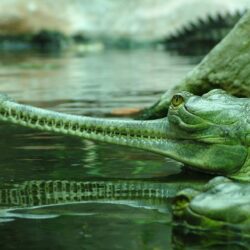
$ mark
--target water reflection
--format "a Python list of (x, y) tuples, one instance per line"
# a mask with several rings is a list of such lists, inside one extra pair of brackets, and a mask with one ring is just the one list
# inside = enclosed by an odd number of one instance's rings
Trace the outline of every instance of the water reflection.
[(1, 239), (1, 244), (4, 249), (15, 246), (15, 241), (11, 242), (8, 241), (8, 236), (13, 235), (18, 242), (18, 246), (25, 250), (25, 246), (31, 246), (31, 249), (47, 249), (60, 247), (62, 249), (77, 249), (88, 246), (88, 249), (106, 249), (111, 248), (117, 249), (129, 247), (131, 249), (151, 249), (151, 247), (159, 249), (163, 249), (170, 244), (171, 229), (170, 224), (170, 216), (168, 208), (167, 197), (172, 196), (176, 191), (176, 185), (171, 185), (167, 188), (165, 183), (152, 182), (126, 181), (105, 182), (61, 181), (48, 180), (50, 181), (28, 181), (21, 183), (6, 183), (1, 185), (0, 190), (0, 214), (2, 223), (5, 223), (0, 227)]
[(1, 124), (0, 129), (3, 134), (0, 143), (1, 153), (0, 157), (1, 173), (0, 179), (3, 181), (10, 180), (24, 180), (38, 178), (42, 179), (53, 178), (58, 178), (62, 179), (66, 177), (77, 178), (81, 179), (86, 178), (118, 178), (135, 179), (142, 178), (163, 177), (175, 173), (179, 173), (181, 165), (173, 161), (169, 161), (158, 155), (147, 153), (146, 156), (144, 151), (129, 149), (129, 148), (103, 144), (76, 138), (50, 134), (38, 132), (23, 128)]
[[(0, 91), (6, 92), (17, 101), (53, 110), (76, 114), (86, 114), (96, 116), (109, 116), (113, 109), (121, 107), (130, 108), (141, 108), (149, 105), (155, 101), (163, 91), (179, 82), (194, 65), (192, 58), (169, 55), (159, 51), (140, 50), (131, 52), (110, 51), (82, 56), (74, 54), (51, 55), (33, 54), (2, 54), (0, 61)], [(169, 222), (168, 202), (162, 199), (157, 202), (153, 199), (135, 200), (127, 199), (121, 203), (121, 198), (116, 204), (104, 203), (71, 202), (68, 195), (68, 202), (59, 205), (54, 203), (49, 206), (29, 206), (25, 208), (17, 204), (1, 204), (2, 209), (14, 209), (11, 215), (2, 212), (0, 228), (1, 241), (0, 245), (1, 249), (72, 249), (171, 249), (172, 228)], [(175, 174), (180, 172), (180, 164), (167, 160), (163, 157), (143, 151), (110, 145), (69, 137), (40, 132), (1, 123), (0, 128), (0, 167), (1, 171), (0, 180), (0, 188), (5, 189), (12, 189), (23, 183), (38, 180), (50, 181), (65, 180), (69, 182), (98, 181), (120, 181), (125, 179), (138, 180), (153, 185), (166, 185), (169, 197), (182, 188), (192, 185), (202, 186), (209, 178), (184, 173), (177, 178)]]
[[(178, 190), (183, 189), (185, 185), (190, 187), (190, 183), (179, 182), (135, 181), (101, 181), (36, 180), (16, 183), (2, 183), (0, 187), (0, 217), (1, 249), (8, 249), (15, 248), (15, 241), (8, 242), (9, 235), (14, 236), (23, 250), (27, 244), (33, 249), (46, 249), (55, 248), (68, 249), (70, 244), (73, 250), (83, 245), (89, 249), (104, 249), (111, 248), (117, 249), (130, 247), (132, 249), (202, 249), (229, 249), (249, 249), (250, 244), (249, 239), (239, 232), (232, 231), (219, 233), (202, 230), (195, 231), (185, 227), (181, 227), (172, 220), (170, 206), (171, 198)], [(195, 188), (201, 188), (203, 184), (198, 182)], [(99, 245), (101, 240), (104, 245)]]
[(102, 53), (86, 55), (85, 57), (77, 57), (70, 55), (63, 55), (56, 57), (46, 57), (42, 55), (15, 55), (15, 57), (7, 54), (1, 58), (1, 65), (0, 72), (1, 78), (0, 85), (0, 91), (6, 91), (15, 99), (40, 106), (56, 109), (58, 111), (65, 111), (76, 114), (96, 113), (101, 114), (108, 112), (114, 107), (144, 107), (154, 102), (159, 95), (168, 88), (176, 84), (193, 66), (190, 62), (190, 58), (184, 58), (176, 56), (170, 56), (160, 51), (139, 51), (130, 52), (108, 51)]
[[(4, 227), (0, 227), (1, 238), (0, 249), (13, 249), (14, 242), (18, 242), (18, 248), (21, 249), (104, 249), (130, 249), (134, 250), (141, 249), (170, 249), (171, 231), (166, 223), (159, 223), (154, 219), (154, 215), (147, 213), (142, 219), (137, 221), (132, 219), (127, 221), (122, 219), (113, 220), (107, 216), (97, 217), (90, 216), (80, 217), (72, 217), (66, 216), (51, 220), (24, 220), (20, 219), (10, 223), (6, 223)], [(139, 217), (141, 212), (137, 215), (138, 211), (132, 208), (126, 212)], [(111, 207), (105, 207), (107, 212)], [(120, 210), (117, 205), (115, 211)], [(15, 238), (11, 238), (14, 234)]]

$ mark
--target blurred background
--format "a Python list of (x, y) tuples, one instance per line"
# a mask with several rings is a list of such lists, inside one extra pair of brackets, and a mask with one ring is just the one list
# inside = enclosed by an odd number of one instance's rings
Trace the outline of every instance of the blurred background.
[[(250, 5), (248, 0), (57, 0), (0, 0), (0, 92), (4, 92), (18, 102), (70, 114), (131, 119), (134, 113), (152, 104), (168, 89), (179, 83), (202, 59), (234, 26)], [(147, 207), (140, 199), (136, 204), (125, 200), (125, 204), (112, 205), (112, 201), (105, 205), (98, 203), (87, 204), (83, 202), (69, 203), (47, 207), (42, 205), (38, 208), (30, 208), (17, 211), (15, 217), (5, 213), (6, 204), (2, 204), (0, 198), (0, 249), (94, 249), (185, 249), (176, 246), (191, 246), (187, 249), (216, 249), (202, 237), (202, 246), (188, 238), (184, 239), (172, 232), (171, 215), (168, 202), (149, 199)], [(0, 123), (0, 190), (22, 187), (23, 183), (39, 180), (53, 181), (62, 180), (75, 183), (77, 181), (140, 181), (144, 183), (173, 183), (173, 193), (183, 185), (204, 184), (209, 177), (199, 174), (183, 172), (181, 164), (161, 156), (139, 150), (42, 132), (7, 124)], [(232, 249), (232, 241), (219, 241), (220, 249)], [(242, 249), (242, 242), (233, 242)], [(75, 193), (67, 193), (69, 197)], [(212, 248), (204, 248), (207, 244)]]
[[(73, 112), (89, 114), (94, 112), (120, 114), (120, 112), (111, 110), (119, 106), (130, 108), (124, 114), (132, 112), (152, 104), (162, 93), (179, 82), (181, 78), (211, 50), (232, 28), (244, 13), (250, 3), (246, 0), (191, 0), (187, 1), (181, 0), (75, 0), (42, 1), (30, 0), (0, 0), (0, 91), (7, 92), (15, 99), (25, 101), (50, 101), (53, 97), (53, 103), (59, 105), (59, 110)], [(46, 102), (46, 108), (51, 106)], [(74, 110), (69, 109), (74, 105)]]
[[(223, 16), (237, 12), (243, 12), (249, 5), (249, 1), (245, 0), (191, 0), (187, 1), (183, 0), (95, 0), (90, 1), (86, 0), (63, 0), (53, 1), (45, 0), (41, 1), (35, 0), (1, 0), (0, 5), (0, 34), (5, 40), (5, 49), (12, 46), (8, 43), (7, 36), (11, 40), (12, 36), (19, 36), (20, 41), (28, 41), (27, 35), (34, 36), (41, 32), (51, 32), (50, 36), (60, 36), (62, 40), (68, 38), (74, 38), (77, 42), (90, 41), (98, 41), (107, 46), (129, 46), (138, 45), (142, 46), (151, 43), (157, 43), (165, 39), (171, 34), (173, 34), (192, 23), (197, 26), (199, 18), (205, 22), (210, 15), (214, 19), (218, 14)], [(19, 43), (20, 47), (25, 47), (25, 44)], [(43, 39), (47, 40), (45, 33)], [(223, 24), (218, 23), (218, 28)], [(38, 43), (39, 37), (35, 39)]]

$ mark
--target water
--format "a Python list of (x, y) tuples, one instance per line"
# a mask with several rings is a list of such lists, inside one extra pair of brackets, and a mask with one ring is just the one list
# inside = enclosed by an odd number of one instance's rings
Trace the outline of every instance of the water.
[[(197, 60), (193, 58), (167, 54), (161, 51), (137, 50), (133, 51), (106, 51), (83, 55), (79, 55), (72, 53), (57, 55), (25, 54), (1, 54), (0, 69), (0, 91), (8, 93), (11, 98), (23, 103), (57, 111), (80, 115), (107, 117), (114, 115), (114, 110), (122, 108), (143, 108), (153, 103), (165, 90), (178, 83), (194, 66)], [(1, 238), (0, 249), (173, 249), (180, 243), (181, 239), (176, 240), (176, 235), (172, 235), (172, 226), (168, 200), (164, 199), (131, 201), (127, 200), (118, 202), (114, 201), (64, 203), (60, 205), (34, 207), (30, 209), (15, 210), (11, 215), (3, 212), (12, 206), (2, 206), (0, 213), (0, 232)], [(0, 171), (0, 188), (12, 188), (27, 181), (36, 180), (97, 181), (139, 180), (143, 183), (159, 183), (171, 184), (168, 188), (172, 193), (195, 180), (196, 185), (202, 185), (208, 179), (192, 174), (181, 174), (180, 164), (160, 156), (143, 151), (75, 138), (35, 131), (1, 123), (0, 128)]]
[[(103, 117), (112, 115), (112, 111), (121, 108), (141, 108), (151, 105), (168, 88), (179, 82), (194, 66), (190, 58), (185, 58), (169, 55), (159, 51), (139, 51), (132, 52), (121, 51), (110, 51), (82, 56), (78, 56), (70, 54), (53, 56), (21, 54), (13, 56), (9, 54), (2, 55), (0, 73), (0, 91), (8, 93), (11, 98), (23, 103), (57, 111), (80, 115), (86, 115)], [(2, 124), (1, 129), (4, 134), (1, 147), (3, 153), (0, 162), (3, 162), (1, 177), (2, 181), (11, 180), (15, 181), (31, 179), (58, 178), (87, 178), (91, 177), (120, 178), (142, 178), (165, 177), (173, 163), (160, 156), (138, 150), (92, 142), (76, 138), (71, 138), (59, 135), (53, 135)], [(15, 174), (10, 174), (12, 167)]]

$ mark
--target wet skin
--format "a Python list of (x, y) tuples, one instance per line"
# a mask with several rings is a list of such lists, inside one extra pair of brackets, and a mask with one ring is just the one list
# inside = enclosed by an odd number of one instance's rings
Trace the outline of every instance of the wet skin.
[(89, 117), (72, 115), (50, 111), (16, 103), (3, 94), (0, 95), (0, 121), (11, 123), (43, 131), (49, 131), (52, 133), (59, 133), (99, 141), (127, 146), (142, 149), (161, 154), (181, 162), (192, 169), (213, 174), (227, 176), (238, 179), (250, 180), (250, 161), (249, 157), (250, 135), (250, 120), (249, 116), (250, 104), (250, 99), (233, 97), (220, 90), (213, 90), (208, 93), (200, 97), (187, 92), (182, 92), (173, 96), (171, 104), (166, 118), (148, 121), (144, 121), (94, 118)]
[[(11, 123), (34, 129), (79, 137), (87, 139), (122, 145), (142, 149), (161, 154), (181, 162), (192, 169), (218, 175), (222, 175), (237, 179), (250, 180), (250, 161), (249, 157), (250, 139), (250, 120), (249, 116), (250, 106), (250, 99), (233, 97), (220, 90), (214, 90), (200, 97), (187, 92), (182, 92), (173, 96), (167, 117), (151, 121), (117, 120), (70, 115), (41, 109), (16, 103), (5, 95), (0, 95), (0, 121)], [(175, 221), (195, 230), (222, 228), (228, 227), (236, 229), (240, 226), (249, 234), (250, 202), (250, 187), (246, 184), (233, 183), (227, 179), (215, 179), (209, 183), (202, 192), (191, 189), (181, 191), (173, 201), (173, 213)]]

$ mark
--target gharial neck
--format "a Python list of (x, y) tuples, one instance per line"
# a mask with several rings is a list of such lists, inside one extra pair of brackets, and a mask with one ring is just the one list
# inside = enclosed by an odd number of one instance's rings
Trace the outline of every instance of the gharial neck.
[(83, 116), (72, 115), (51, 111), (33, 107), (27, 105), (19, 104), (11, 100), (5, 100), (0, 103), (0, 121), (4, 121), (43, 131), (48, 131), (80, 137), (93, 140), (140, 148), (143, 149), (149, 149), (148, 142), (154, 140), (162, 140), (166, 135), (166, 125), (167, 127), (166, 119), (162, 119), (153, 121), (120, 120), (116, 119), (98, 118), (94, 118)]

